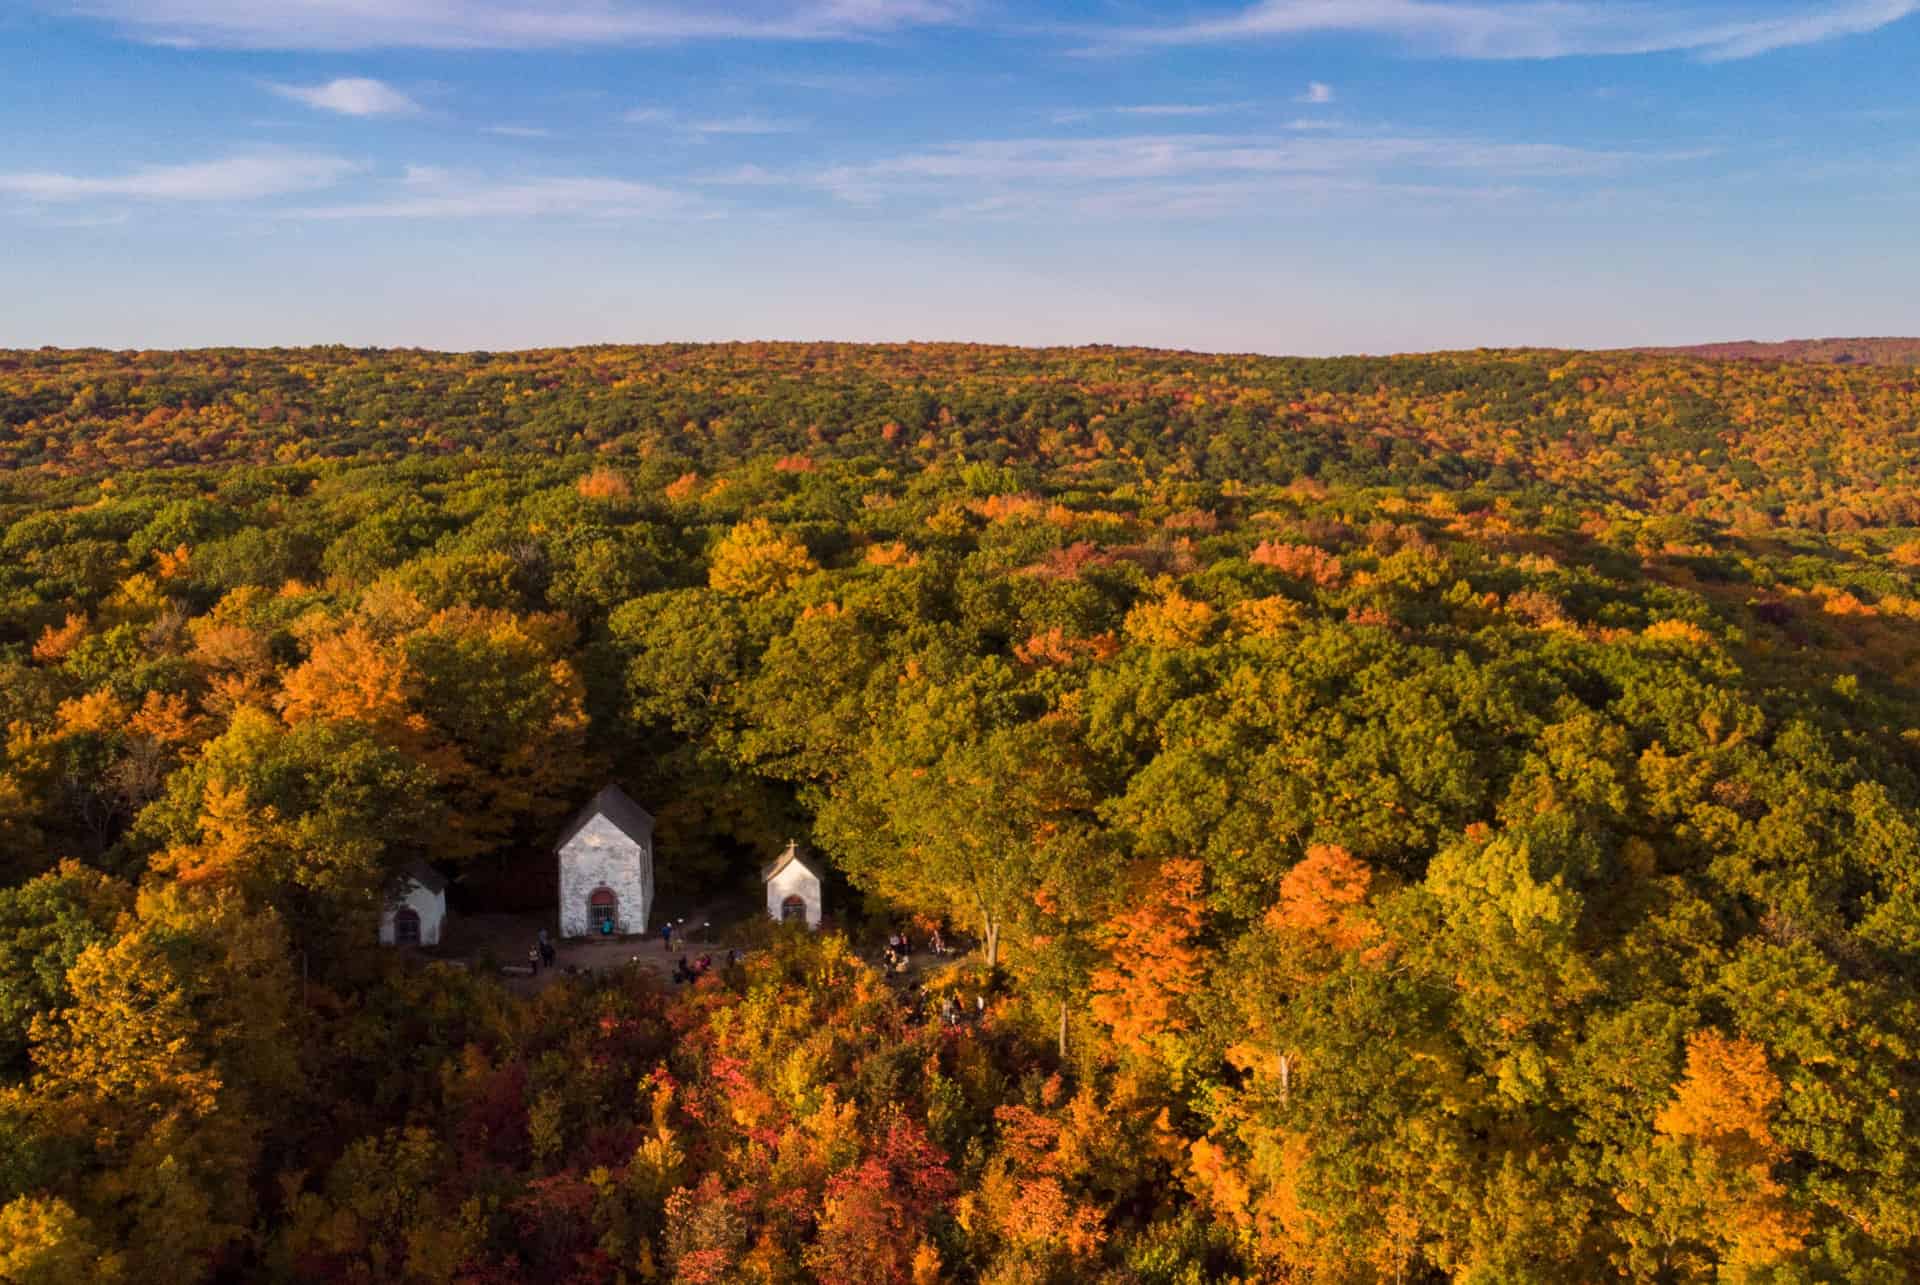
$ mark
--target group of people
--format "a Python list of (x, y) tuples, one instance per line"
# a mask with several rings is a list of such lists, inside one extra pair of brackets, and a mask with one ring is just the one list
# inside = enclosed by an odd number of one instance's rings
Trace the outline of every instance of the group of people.
[(542, 927), (539, 931), (537, 942), (529, 947), (527, 954), (530, 973), (537, 974), (543, 967), (550, 968), (554, 966), (557, 958), (557, 951), (546, 929)]
[(912, 951), (910, 941), (906, 933), (902, 932), (889, 933), (885, 953), (885, 960), (889, 971), (906, 972)]
[[(903, 973), (908, 972), (914, 947), (909, 934), (903, 930), (889, 933), (885, 951), (886, 964), (889, 971)], [(542, 969), (556, 967), (557, 950), (546, 929), (541, 928), (535, 943), (528, 947), (527, 962), (530, 974), (538, 974)], [(698, 959), (692, 961), (683, 953), (672, 973), (675, 983), (693, 982), (710, 971), (714, 962), (710, 953), (703, 953)], [(952, 952), (937, 926), (929, 935), (926, 948), (936, 957), (944, 957)], [(668, 921), (659, 927), (663, 950), (672, 950), (675, 925)], [(738, 962), (740, 951), (730, 948), (727, 959), (729, 967)], [(942, 1009), (954, 1007), (950, 996)], [(984, 995), (979, 999), (979, 1008), (984, 1009)]]
[[(913, 951), (913, 945), (910, 937), (904, 930), (889, 933), (885, 953), (885, 961), (889, 971), (906, 973)], [(938, 958), (949, 954), (949, 949), (938, 927), (930, 933), (927, 944), (928, 950)]]
[(964, 995), (957, 997), (952, 992), (943, 996), (940, 1007), (942, 1024), (949, 1028), (957, 1027), (964, 1021), (979, 1021), (985, 1016), (986, 996), (984, 991), (976, 994), (970, 1004)]
[[(530, 974), (537, 974), (543, 969), (556, 967), (557, 950), (547, 930), (542, 928), (535, 943), (529, 946), (527, 953), (527, 966)], [(713, 967), (714, 961), (710, 953), (704, 953), (695, 961), (682, 954), (673, 972), (673, 980), (677, 983), (689, 983), (707, 974)], [(739, 962), (742, 953), (737, 949), (728, 949), (726, 963), (730, 968)], [(663, 945), (671, 946), (671, 925), (663, 925), (661, 931)], [(640, 958), (637, 954), (633, 959), (637, 964)]]
[[(691, 983), (708, 974), (713, 966), (713, 960), (710, 953), (704, 953), (696, 960), (690, 962), (686, 955), (681, 956), (673, 973), (673, 981), (677, 984)], [(738, 949), (730, 949), (727, 953), (727, 965), (730, 969), (740, 961), (740, 955)]]

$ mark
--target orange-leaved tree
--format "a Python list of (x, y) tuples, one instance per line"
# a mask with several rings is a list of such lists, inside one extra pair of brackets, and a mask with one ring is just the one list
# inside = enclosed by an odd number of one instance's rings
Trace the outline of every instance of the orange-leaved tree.
[(1665, 1225), (1673, 1242), (1704, 1240), (1724, 1269), (1749, 1277), (1783, 1266), (1804, 1245), (1810, 1227), (1804, 1214), (1796, 1208), (1775, 1170), (1790, 1158), (1771, 1123), (1782, 1101), (1782, 1088), (1763, 1047), (1751, 1039), (1708, 1028), (1695, 1032), (1688, 1040), (1685, 1072), (1655, 1122), (1657, 1135), (1648, 1202), (1655, 1225)]
[(1103, 936), (1108, 961), (1093, 974), (1091, 1007), (1095, 1017), (1110, 1027), (1117, 1042), (1130, 1053), (1159, 1060), (1176, 1071), (1184, 1062), (1185, 1035), (1193, 1026), (1192, 1000), (1204, 987), (1211, 956), (1200, 941), (1205, 917), (1203, 863), (1191, 858), (1175, 858), (1163, 862), (1150, 875), (1137, 879), (1127, 907), (1107, 922)]

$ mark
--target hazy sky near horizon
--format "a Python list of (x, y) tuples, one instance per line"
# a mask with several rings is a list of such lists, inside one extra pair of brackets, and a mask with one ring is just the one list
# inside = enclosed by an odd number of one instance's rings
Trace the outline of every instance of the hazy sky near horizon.
[(0, 0), (0, 344), (144, 347), (331, 342), (464, 348), (725, 338), (954, 339), (1324, 353), (1524, 344), (1594, 346), (1920, 331), (1920, 0), (744, 0)]

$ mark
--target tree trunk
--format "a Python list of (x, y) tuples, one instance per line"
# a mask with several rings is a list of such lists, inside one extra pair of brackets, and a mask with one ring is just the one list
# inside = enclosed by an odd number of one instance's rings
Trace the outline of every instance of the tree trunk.
[(984, 937), (985, 961), (989, 971), (997, 969), (998, 959), (999, 924), (990, 916), (984, 916)]
[(1063, 996), (1059, 1001), (1058, 1024), (1058, 1050), (1060, 1058), (1065, 1061), (1069, 1053), (1068, 1006), (1067, 999)]

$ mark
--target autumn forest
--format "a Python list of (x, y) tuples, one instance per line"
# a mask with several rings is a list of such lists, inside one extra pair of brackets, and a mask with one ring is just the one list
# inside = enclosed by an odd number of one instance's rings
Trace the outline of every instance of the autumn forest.
[[(1316, 361), (1139, 350), (767, 344), (450, 354), (346, 349), (0, 353), (0, 1282), (242, 1282), (1116, 1282), (1914, 1281), (1920, 1265), (1920, 374), (1909, 364), (1526, 351)], [(686, 986), (607, 968), (518, 995), (491, 969), (374, 945), (396, 872), (424, 859), (453, 879), (456, 912), (550, 909), (555, 831), (608, 780), (655, 811), (660, 887), (752, 895), (761, 864), (797, 833), (836, 871), (830, 931), (766, 927), (756, 949)], [(949, 933), (962, 951), (917, 994), (877, 968), (875, 945), (897, 926)]]

